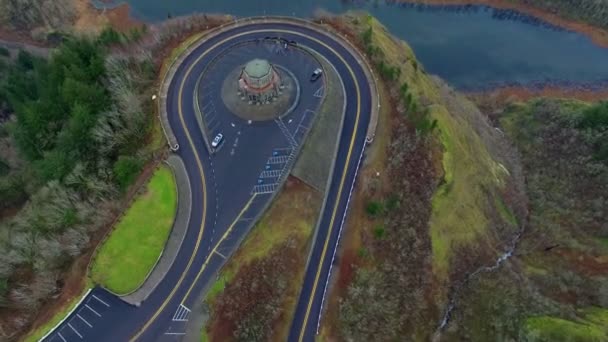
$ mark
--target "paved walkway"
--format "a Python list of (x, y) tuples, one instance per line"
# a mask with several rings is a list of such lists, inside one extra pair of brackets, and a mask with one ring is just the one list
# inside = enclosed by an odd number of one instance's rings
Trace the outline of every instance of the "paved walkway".
[(135, 291), (130, 294), (121, 297), (121, 299), (133, 305), (139, 306), (153, 291), (164, 277), (172, 265), (180, 248), (188, 226), (192, 206), (191, 199), (192, 197), (190, 183), (185, 167), (181, 158), (177, 155), (171, 154), (166, 162), (170, 166), (174, 173), (177, 186), (178, 198), (177, 210), (172, 230), (163, 251), (159, 257), (155, 266), (148, 276), (144, 283)]

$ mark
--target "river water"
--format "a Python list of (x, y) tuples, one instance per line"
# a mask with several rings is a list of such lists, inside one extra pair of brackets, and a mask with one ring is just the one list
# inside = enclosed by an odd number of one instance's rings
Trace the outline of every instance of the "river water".
[(160, 21), (169, 17), (199, 12), (214, 13), (226, 13), (238, 16), (267, 15), (292, 15), (309, 18), (318, 9), (324, 9), (338, 14), (350, 9), (360, 9), (368, 11), (379, 19), (393, 34), (409, 43), (428, 72), (439, 75), (457, 88), (467, 90), (514, 84), (535, 85), (553, 83), (591, 87), (608, 87), (608, 49), (598, 47), (586, 36), (554, 27), (539, 20), (513, 11), (499, 10), (483, 6), (440, 6), (398, 5), (380, 1), (316, 0), (127, 0), (135, 17), (151, 22)]

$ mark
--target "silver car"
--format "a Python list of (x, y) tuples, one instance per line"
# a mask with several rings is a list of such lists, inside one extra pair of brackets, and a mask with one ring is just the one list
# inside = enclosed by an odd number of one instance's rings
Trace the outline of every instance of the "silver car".
[(222, 133), (218, 133), (214, 138), (211, 144), (211, 145), (213, 148), (217, 148), (222, 142), (224, 137)]

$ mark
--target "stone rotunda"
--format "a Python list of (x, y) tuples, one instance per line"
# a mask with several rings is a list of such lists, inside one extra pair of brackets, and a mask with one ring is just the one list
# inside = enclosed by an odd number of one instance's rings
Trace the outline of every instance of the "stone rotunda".
[(280, 90), (282, 85), (280, 76), (276, 69), (267, 60), (259, 59), (253, 59), (247, 63), (241, 72), (238, 83), (239, 87), (239, 93), (242, 99), (247, 101), (251, 104), (266, 104), (272, 102), (275, 98), (281, 94)]

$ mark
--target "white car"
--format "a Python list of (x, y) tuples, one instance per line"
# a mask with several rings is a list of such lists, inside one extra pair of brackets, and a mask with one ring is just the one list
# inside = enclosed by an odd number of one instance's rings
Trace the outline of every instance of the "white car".
[(211, 145), (213, 148), (217, 148), (222, 142), (224, 137), (222, 133), (218, 133), (214, 138), (211, 144)]
[(314, 82), (320, 78), (323, 72), (324, 71), (320, 68), (316, 68), (313, 72), (311, 76), (310, 82)]

